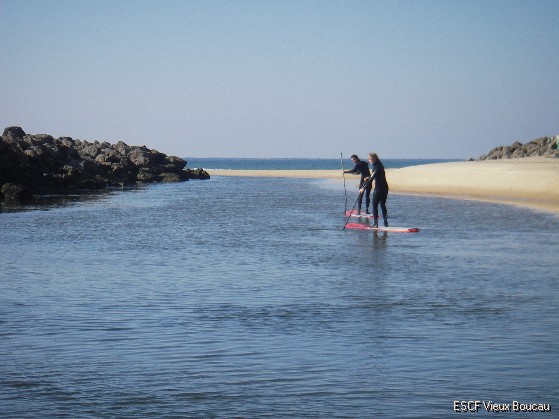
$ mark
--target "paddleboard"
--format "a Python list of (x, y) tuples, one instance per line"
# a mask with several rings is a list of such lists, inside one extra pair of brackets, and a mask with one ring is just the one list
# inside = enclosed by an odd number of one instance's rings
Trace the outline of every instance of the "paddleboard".
[(419, 228), (415, 227), (383, 227), (385, 226), (373, 227), (365, 224), (357, 223), (348, 223), (345, 228), (348, 229), (369, 230), (381, 232), (391, 232), (406, 233), (410, 233), (419, 232)]
[(373, 215), (371, 214), (366, 214), (363, 210), (360, 215), (359, 213), (358, 215), (357, 210), (351, 210), (353, 211), (348, 211), (345, 213), (346, 217), (366, 218), (373, 219)]

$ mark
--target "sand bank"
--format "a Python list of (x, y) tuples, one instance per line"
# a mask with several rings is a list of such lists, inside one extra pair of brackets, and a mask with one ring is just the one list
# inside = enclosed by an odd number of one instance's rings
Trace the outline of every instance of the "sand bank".
[[(398, 169), (387, 169), (387, 179), (392, 193), (421, 194), (504, 203), (553, 212), (559, 214), (559, 159), (539, 158), (524, 158), (520, 159), (442, 163), (406, 167)], [(211, 176), (242, 176), (338, 179), (343, 182), (341, 171), (337, 170), (277, 170), (273, 171), (255, 170), (207, 170)], [(357, 176), (345, 175), (348, 192), (353, 189), (356, 193)]]

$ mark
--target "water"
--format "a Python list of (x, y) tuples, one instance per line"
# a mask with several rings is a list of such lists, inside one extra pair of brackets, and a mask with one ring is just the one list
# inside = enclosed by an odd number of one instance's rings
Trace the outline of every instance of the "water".
[[(185, 157), (188, 168), (201, 168), (215, 170), (341, 170), (342, 164), (346, 170), (353, 168), (353, 164), (347, 156), (342, 160), (338, 159), (317, 159), (303, 158), (295, 159), (291, 158), (287, 159), (275, 158), (266, 159), (254, 158), (207, 158)], [(448, 159), (382, 159), (383, 163), (386, 168), (397, 168), (418, 165), (444, 162), (459, 161)], [(367, 161), (367, 156), (361, 156), (363, 160)]]
[[(390, 194), (388, 202), (392, 225), (419, 226), (418, 234), (375, 234), (368, 231), (343, 231), (343, 186), (333, 182), (305, 179), (215, 177), (207, 181), (155, 185), (124, 191), (111, 191), (29, 210), (0, 212), (0, 417), (451, 417), (455, 400), (490, 400), (496, 403), (550, 403), (555, 412), (559, 407), (559, 263), (559, 217), (504, 205)], [(528, 417), (550, 417), (554, 414), (532, 414)]]

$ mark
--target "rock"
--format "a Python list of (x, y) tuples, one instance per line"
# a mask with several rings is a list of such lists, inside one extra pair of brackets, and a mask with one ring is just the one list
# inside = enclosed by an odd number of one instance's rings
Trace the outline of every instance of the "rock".
[(156, 180), (156, 176), (147, 168), (141, 168), (138, 172), (136, 176), (136, 179), (140, 182), (153, 182)]
[(82, 159), (95, 159), (100, 152), (101, 150), (100, 146), (97, 144), (89, 144), (84, 147), (80, 149), (78, 149), (79, 154)]
[(130, 151), (127, 156), (129, 161), (135, 166), (139, 167), (151, 165), (150, 153), (145, 152), (140, 149), (135, 149), (131, 151)]
[(499, 146), (494, 148), (488, 153), (479, 157), (478, 160), (486, 160), (505, 159), (544, 156), (550, 158), (559, 158), (558, 153), (554, 153), (554, 150), (557, 150), (557, 146), (559, 141), (559, 135), (552, 137), (541, 137), (524, 144), (523, 144), (516, 140), (511, 146)]
[(149, 157), (152, 163), (156, 165), (160, 165), (164, 163), (167, 158), (172, 159), (177, 159), (183, 162), (183, 168), (186, 163), (184, 160), (177, 157), (167, 156), (166, 155), (155, 150), (146, 150), (149, 151)]
[(512, 151), (516, 151), (515, 150), (522, 147), (522, 143), (521, 143), (517, 141), (515, 141), (511, 146)]
[(22, 138), (26, 136), (26, 134), (21, 127), (13, 126), (11, 127), (6, 127), (4, 131), (2, 136), (5, 137), (18, 138)]
[(527, 157), (526, 151), (521, 148), (517, 148), (511, 155), (511, 158), (518, 158)]
[(173, 156), (168, 156), (163, 160), (166, 164), (165, 165), (169, 167), (174, 167), (174, 169), (178, 171), (183, 170), (186, 165), (186, 161), (180, 158)]
[(186, 161), (178, 157), (166, 155), (155, 150), (151, 150), (144, 146), (130, 146), (119, 140), (115, 145), (108, 142), (75, 140), (70, 137), (63, 137), (56, 139), (47, 134), (31, 135), (27, 134), (19, 127), (7, 127), (0, 139), (0, 187), (5, 184), (20, 185), (15, 190), (13, 186), (7, 186), (6, 193), (0, 196), (22, 200), (26, 199), (33, 194), (54, 192), (59, 193), (71, 192), (80, 189), (95, 189), (104, 188), (109, 185), (129, 185), (146, 182), (175, 182), (193, 179), (209, 179), (209, 175), (201, 169), (194, 171), (185, 169)]
[(124, 142), (120, 141), (114, 145), (113, 148), (115, 151), (121, 155), (127, 155), (129, 151), (129, 148)]
[(58, 139), (62, 145), (66, 147), (73, 147), (75, 143), (74, 140), (70, 137), (62, 137)]
[(538, 144), (532, 143), (527, 143), (523, 148), (528, 155), (529, 155), (539, 148), (540, 147)]
[(163, 182), (179, 182), (181, 181), (181, 177), (178, 174), (174, 173), (161, 173), (159, 176), (160, 180)]
[(103, 149), (95, 158), (94, 160), (99, 163), (104, 164), (122, 164), (122, 160), (115, 150), (109, 149)]
[(6, 183), (1, 187), (0, 191), (5, 201), (10, 202), (26, 202), (31, 200), (33, 196), (31, 192), (27, 187), (20, 185), (10, 183)]
[(204, 170), (200, 168), (198, 169), (184, 169), (188, 177), (188, 179), (192, 179), (205, 180), (210, 179), (210, 175)]

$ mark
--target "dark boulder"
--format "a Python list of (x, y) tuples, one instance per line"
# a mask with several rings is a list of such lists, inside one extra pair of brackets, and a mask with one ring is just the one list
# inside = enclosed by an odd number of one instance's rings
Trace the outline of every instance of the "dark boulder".
[(181, 177), (176, 173), (162, 173), (157, 177), (163, 182), (179, 182), (185, 179), (181, 179)]
[(1, 187), (0, 192), (4, 200), (8, 202), (27, 202), (32, 200), (33, 195), (30, 189), (24, 186), (10, 183), (6, 183)]
[(559, 158), (559, 152), (557, 149), (557, 145), (559, 141), (559, 135), (551, 137), (544, 137), (538, 138), (524, 144), (516, 141), (510, 146), (499, 146), (494, 148), (488, 153), (479, 157), (478, 160), (486, 160), (507, 159), (544, 156), (550, 158)]
[[(1, 196), (22, 200), (26, 199), (32, 194), (56, 192), (61, 193), (84, 189), (98, 189), (113, 185), (123, 186), (149, 182), (175, 182), (193, 179), (209, 179), (209, 175), (202, 168), (195, 171), (185, 169), (186, 161), (176, 156), (168, 156), (155, 150), (151, 150), (144, 146), (130, 146), (121, 141), (114, 144), (107, 142), (75, 140), (70, 137), (63, 137), (56, 139), (47, 134), (31, 135), (27, 134), (19, 127), (7, 127), (0, 139), (0, 187), (5, 184), (11, 184)], [(14, 189), (14, 185), (19, 185), (22, 189)]]
[(185, 171), (188, 175), (188, 179), (190, 179), (205, 180), (210, 179), (210, 175), (203, 169), (201, 168), (197, 168), (199, 169), (185, 169)]
[(2, 136), (5, 137), (18, 138), (22, 138), (26, 136), (26, 134), (21, 127), (13, 126), (11, 127), (6, 127), (4, 131)]

